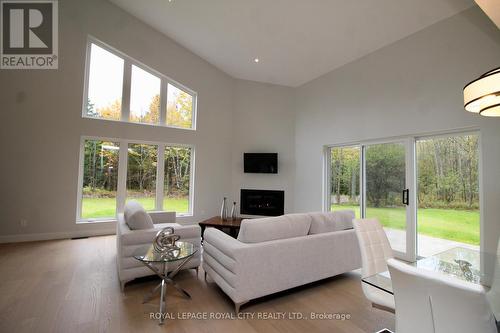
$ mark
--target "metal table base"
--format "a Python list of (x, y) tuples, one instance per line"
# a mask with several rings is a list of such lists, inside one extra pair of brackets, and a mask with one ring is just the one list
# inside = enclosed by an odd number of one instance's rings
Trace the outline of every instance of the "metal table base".
[(164, 322), (166, 311), (166, 298), (167, 284), (170, 284), (183, 295), (186, 299), (191, 299), (190, 294), (179, 286), (173, 279), (178, 272), (191, 260), (192, 256), (189, 256), (182, 261), (176, 269), (169, 273), (167, 273), (167, 267), (168, 267), (166, 262), (161, 263), (161, 269), (159, 269), (153, 264), (148, 262), (140, 261), (147, 267), (151, 270), (161, 278), (161, 282), (154, 288), (144, 297), (143, 304), (151, 300), (156, 293), (160, 290), (160, 316), (159, 323), (161, 326)]

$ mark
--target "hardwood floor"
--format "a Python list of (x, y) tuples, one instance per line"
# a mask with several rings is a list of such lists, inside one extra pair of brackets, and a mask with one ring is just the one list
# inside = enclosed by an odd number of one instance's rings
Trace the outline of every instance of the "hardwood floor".
[[(38, 242), (0, 245), (0, 332), (141, 332), (239, 332), (375, 332), (385, 327), (394, 330), (394, 315), (377, 309), (373, 309), (362, 293), (358, 274), (353, 272), (253, 301), (242, 308), (242, 319), (167, 320), (165, 326), (159, 326), (157, 320), (150, 319), (150, 313), (158, 312), (158, 297), (143, 305), (142, 298), (158, 281), (152, 277), (128, 284), (123, 294), (120, 289), (116, 271), (115, 257), (116, 249), (114, 235), (84, 239)], [(176, 317), (183, 313), (209, 316), (234, 314), (233, 305), (227, 296), (212, 282), (205, 283), (201, 269), (198, 277), (193, 269), (180, 272), (176, 279), (192, 296), (192, 300), (186, 300), (173, 289), (168, 289), (167, 312)], [(288, 320), (256, 318), (269, 314), (283, 313), (287, 316), (297, 312), (308, 317), (311, 312), (349, 314), (350, 320)]]

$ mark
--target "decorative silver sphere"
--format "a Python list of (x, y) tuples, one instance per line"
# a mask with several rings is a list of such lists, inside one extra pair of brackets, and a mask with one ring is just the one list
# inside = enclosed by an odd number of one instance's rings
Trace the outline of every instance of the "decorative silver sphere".
[(167, 254), (180, 249), (174, 243), (180, 239), (179, 235), (174, 234), (174, 228), (170, 227), (166, 227), (158, 232), (155, 237), (153, 242), (153, 246), (156, 251), (163, 254), (163, 253)]

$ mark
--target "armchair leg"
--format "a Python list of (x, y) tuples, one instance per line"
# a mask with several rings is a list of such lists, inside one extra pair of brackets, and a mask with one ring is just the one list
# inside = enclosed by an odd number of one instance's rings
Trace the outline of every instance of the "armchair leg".
[(204, 275), (204, 281), (207, 282), (207, 273), (205, 270)]
[(245, 304), (249, 302), (247, 301), (243, 301), (245, 302), (234, 303), (235, 307), (235, 313), (238, 314), (239, 314), (240, 310), (240, 307)]
[(197, 278), (198, 277), (199, 271), (199, 267), (197, 267), (195, 268), (196, 274)]

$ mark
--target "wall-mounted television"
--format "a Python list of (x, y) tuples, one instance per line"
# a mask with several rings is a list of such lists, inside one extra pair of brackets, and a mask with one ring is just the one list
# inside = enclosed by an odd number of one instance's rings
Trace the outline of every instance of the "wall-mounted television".
[(278, 153), (244, 153), (244, 173), (267, 173), (278, 174)]

